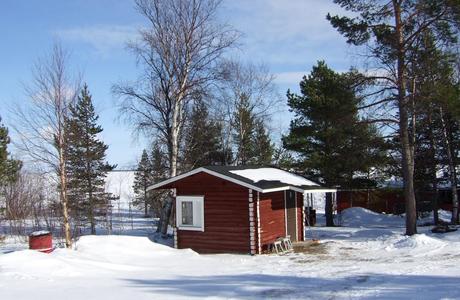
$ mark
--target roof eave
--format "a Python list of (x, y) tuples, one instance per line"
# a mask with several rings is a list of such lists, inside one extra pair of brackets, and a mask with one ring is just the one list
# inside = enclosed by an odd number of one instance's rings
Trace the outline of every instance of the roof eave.
[(263, 192), (263, 189), (262, 189), (258, 187), (236, 179), (222, 174), (205, 168), (201, 167), (171, 178), (150, 186), (147, 189), (147, 191), (153, 190), (169, 184), (177, 181), (187, 177), (198, 173), (203, 172), (234, 183), (254, 190), (259, 192)]
[(291, 185), (287, 185), (275, 188), (263, 189), (259, 187), (225, 175), (211, 170), (204, 167), (200, 167), (191, 171), (181, 174), (158, 183), (152, 185), (147, 188), (147, 192), (156, 189), (157, 189), (180, 180), (198, 173), (203, 172), (216, 177), (220, 178), (251, 189), (263, 193), (269, 193), (278, 191), (291, 190), (301, 193), (309, 192), (313, 193), (318, 192), (336, 192), (336, 189), (332, 189), (326, 188), (319, 186), (313, 186), (306, 188)]

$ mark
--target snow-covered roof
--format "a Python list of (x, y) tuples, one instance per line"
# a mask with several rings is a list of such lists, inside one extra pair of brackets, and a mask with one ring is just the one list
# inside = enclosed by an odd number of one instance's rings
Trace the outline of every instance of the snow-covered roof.
[(280, 169), (274, 168), (256, 168), (252, 169), (233, 170), (229, 172), (246, 178), (251, 180), (255, 183), (262, 181), (278, 181), (287, 184), (297, 186), (319, 186), (319, 184), (313, 182), (303, 177)]
[(170, 188), (172, 183), (192, 175), (202, 172), (224, 179), (260, 192), (265, 193), (286, 190), (294, 190), (300, 192), (308, 191), (311, 192), (333, 192), (336, 190), (323, 187), (316, 183), (303, 177), (287, 171), (282, 170), (277, 168), (269, 167), (229, 166), (207, 166), (202, 167), (155, 184), (149, 187), (149, 190), (164, 188)]

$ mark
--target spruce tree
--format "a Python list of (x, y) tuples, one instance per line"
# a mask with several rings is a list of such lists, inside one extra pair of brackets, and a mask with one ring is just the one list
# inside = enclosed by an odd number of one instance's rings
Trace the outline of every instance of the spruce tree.
[(148, 215), (149, 205), (150, 201), (149, 194), (147, 191), (147, 188), (154, 183), (154, 172), (151, 159), (150, 159), (146, 149), (144, 149), (135, 172), (134, 185), (133, 185), (135, 196), (133, 203), (134, 205), (139, 207), (143, 207), (145, 217), (149, 216)]
[(252, 154), (254, 156), (250, 160), (250, 165), (263, 166), (271, 165), (274, 151), (274, 147), (271, 141), (264, 123), (262, 119), (259, 118), (255, 120), (255, 126), (253, 134), (252, 139), (254, 150)]
[[(8, 145), (10, 141), (8, 130), (2, 123), (0, 123), (0, 187), (7, 183), (15, 180), (18, 172), (22, 165), (20, 161), (9, 158)], [(1, 122), (1, 117), (0, 121)]]
[(293, 168), (295, 165), (295, 159), (292, 152), (284, 148), (283, 145), (278, 145), (280, 146), (275, 147), (273, 151), (273, 165), (281, 169), (289, 170)]
[(253, 113), (251, 108), (251, 104), (249, 98), (243, 94), (240, 97), (238, 102), (232, 119), (233, 137), (234, 142), (236, 149), (236, 165), (247, 165), (250, 161), (254, 154), (255, 149), (253, 141), (253, 136), (255, 129), (255, 117)]
[(222, 132), (222, 126), (217, 122), (211, 119), (207, 107), (203, 101), (199, 101), (193, 108), (190, 118), (189, 126), (186, 128), (184, 168), (188, 170), (207, 165), (221, 165), (223, 162), (223, 155), (222, 144), (220, 140)]
[[(157, 183), (165, 179), (168, 173), (167, 160), (166, 156), (161, 148), (159, 143), (155, 142), (153, 145), (150, 158), (153, 174), (153, 183)], [(153, 210), (154, 216), (158, 217), (160, 216), (163, 204), (163, 199), (164, 201), (166, 195), (166, 191), (158, 190), (160, 191), (154, 191), (150, 192), (151, 194), (151, 201), (150, 205)]]
[(90, 93), (86, 84), (85, 84), (79, 96), (76, 104), (70, 107), (71, 114), (67, 122), (67, 155), (68, 185), (71, 197), (71, 208), (75, 214), (81, 214), (89, 221), (91, 229), (91, 234), (96, 234), (96, 220), (95, 216), (98, 207), (105, 203), (104, 188), (104, 180), (108, 171), (114, 170), (115, 166), (107, 163), (105, 159), (108, 146), (97, 137), (103, 130), (101, 126), (97, 124), (98, 116), (95, 112)]

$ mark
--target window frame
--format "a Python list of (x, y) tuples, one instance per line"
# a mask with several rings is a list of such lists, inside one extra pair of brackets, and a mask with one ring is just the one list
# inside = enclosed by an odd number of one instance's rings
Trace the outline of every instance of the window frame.
[[(176, 226), (179, 230), (183, 230), (198, 231), (204, 232), (204, 196), (176, 196)], [(192, 202), (192, 220), (194, 225), (189, 225), (182, 224), (182, 202)], [(195, 216), (195, 206), (198, 202), (201, 206), (200, 216)], [(197, 219), (201, 219), (201, 225), (195, 225), (195, 223)]]

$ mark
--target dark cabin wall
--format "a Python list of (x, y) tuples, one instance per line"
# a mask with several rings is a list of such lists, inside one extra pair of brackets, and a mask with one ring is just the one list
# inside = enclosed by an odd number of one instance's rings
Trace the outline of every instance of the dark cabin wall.
[(249, 209), (249, 189), (202, 172), (173, 183), (178, 196), (204, 195), (204, 232), (196, 231), (177, 230), (178, 248), (191, 248), (200, 253), (250, 253)]
[[(261, 240), (262, 251), (267, 250), (269, 245), (275, 241), (278, 237), (285, 236), (286, 234), (285, 196), (284, 190), (279, 192), (276, 192), (264, 194), (260, 194), (260, 208)], [(304, 226), (302, 208), (303, 210), (303, 194), (296, 192), (296, 203), (297, 211), (296, 209), (297, 217), (297, 234), (298, 241), (303, 241), (303, 234)]]
[(262, 251), (267, 250), (268, 246), (275, 240), (279, 237), (286, 235), (285, 218), (285, 213), (284, 190), (279, 192), (268, 193), (264, 194), (260, 194), (260, 227), (261, 241)]

